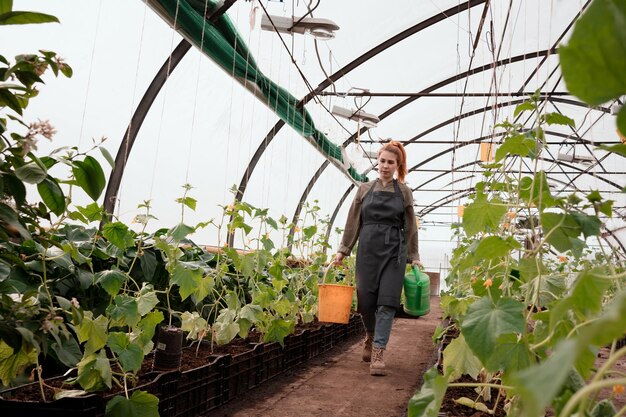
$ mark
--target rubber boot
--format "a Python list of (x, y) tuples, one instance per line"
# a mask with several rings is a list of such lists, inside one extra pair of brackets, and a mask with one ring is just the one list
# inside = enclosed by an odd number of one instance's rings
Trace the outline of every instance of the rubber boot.
[(374, 336), (374, 334), (372, 333), (366, 333), (366, 336), (363, 343), (362, 360), (365, 362), (369, 362), (371, 361), (372, 349), (372, 344)]
[(386, 375), (385, 364), (383, 358), (384, 348), (379, 348), (373, 347), (372, 352), (370, 368), (370, 375), (377, 376), (382, 376)]

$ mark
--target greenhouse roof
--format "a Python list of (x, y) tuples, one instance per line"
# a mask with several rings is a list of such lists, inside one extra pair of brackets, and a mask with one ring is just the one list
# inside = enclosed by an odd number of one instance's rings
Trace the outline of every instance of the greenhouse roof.
[[(39, 145), (51, 149), (64, 145), (88, 149), (93, 138), (107, 137), (105, 147), (118, 158), (104, 203), (112, 206), (116, 215), (130, 223), (142, 202), (150, 199), (156, 227), (168, 227), (180, 221), (180, 199), (185, 183), (194, 186), (189, 195), (197, 200), (197, 210), (184, 212), (186, 222), (193, 224), (222, 216), (222, 207), (237, 198), (294, 221), (304, 216), (303, 204), (318, 204), (321, 216), (329, 216), (332, 227), (343, 227), (356, 184), (377, 178), (375, 152), (389, 138), (405, 143), (409, 170), (406, 182), (413, 190), (416, 213), (420, 220), (420, 253), (427, 269), (445, 269), (453, 241), (450, 226), (459, 220), (459, 209), (483, 178), (485, 167), (480, 151), (494, 153), (506, 130), (495, 126), (507, 120), (531, 132), (538, 127), (535, 112), (515, 112), (535, 92), (542, 113), (564, 114), (575, 123), (545, 125), (545, 147), (536, 159), (514, 157), (507, 162), (509, 170), (530, 176), (535, 169), (545, 170), (552, 195), (586, 194), (595, 189), (613, 201), (614, 217), (605, 221), (606, 232), (615, 233), (614, 244), (626, 245), (626, 170), (623, 157), (597, 147), (621, 143), (615, 117), (624, 100), (615, 99), (593, 107), (570, 94), (561, 73), (558, 50), (570, 38), (575, 22), (591, 1), (529, 0), (399, 0), (391, 2), (355, 1), (242, 1), (164, 0), (134, 1), (58, 0), (49, 2), (15, 1), (20, 9), (35, 9), (58, 16), (61, 25), (11, 27), (7, 55), (45, 49), (59, 52), (75, 70), (72, 79), (49, 79), (39, 98), (28, 108), (27, 117), (50, 120), (58, 131), (53, 143)], [(329, 19), (339, 29), (310, 26), (301, 34), (278, 31), (279, 22), (306, 23), (306, 18)], [(226, 238), (206, 227), (191, 238), (213, 246)]]

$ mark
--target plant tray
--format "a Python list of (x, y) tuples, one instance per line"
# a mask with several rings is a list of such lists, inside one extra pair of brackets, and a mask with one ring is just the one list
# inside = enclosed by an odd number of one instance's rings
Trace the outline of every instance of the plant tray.
[(245, 393), (249, 390), (257, 386), (261, 383), (263, 344), (251, 344), (249, 351), (234, 355), (228, 355), (229, 359), (225, 366), (224, 375), (225, 380), (224, 382), (223, 401), (226, 402)]

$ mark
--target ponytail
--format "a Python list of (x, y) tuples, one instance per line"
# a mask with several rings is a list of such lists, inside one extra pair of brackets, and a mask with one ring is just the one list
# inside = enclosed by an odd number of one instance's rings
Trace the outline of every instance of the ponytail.
[(406, 153), (404, 147), (401, 143), (397, 141), (392, 140), (382, 146), (378, 153), (379, 156), (383, 151), (387, 151), (392, 153), (397, 156), (398, 167), (396, 172), (399, 183), (404, 183), (407, 172)]

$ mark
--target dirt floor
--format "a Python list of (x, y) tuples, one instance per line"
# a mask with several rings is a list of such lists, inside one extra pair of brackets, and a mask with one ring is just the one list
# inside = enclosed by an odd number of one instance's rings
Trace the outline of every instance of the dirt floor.
[(273, 380), (212, 412), (208, 416), (233, 417), (311, 417), (315, 416), (356, 417), (405, 416), (408, 401), (422, 382), (421, 377), (425, 370), (434, 364), (436, 358), (432, 338), (435, 328), (442, 322), (438, 296), (431, 299), (431, 313), (417, 319), (396, 318), (385, 356), (388, 375), (384, 377), (369, 376), (369, 364), (361, 361), (361, 340), (348, 341), (298, 367), (280, 375)]

